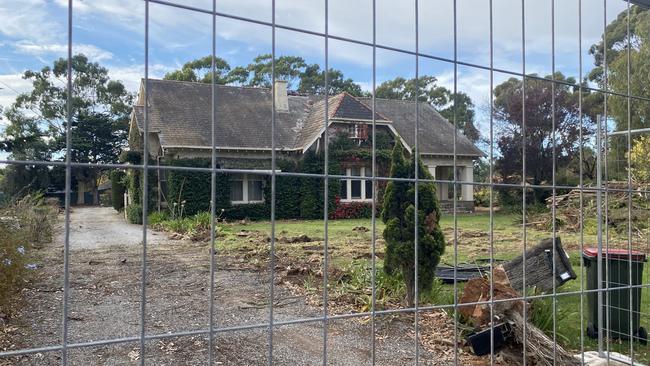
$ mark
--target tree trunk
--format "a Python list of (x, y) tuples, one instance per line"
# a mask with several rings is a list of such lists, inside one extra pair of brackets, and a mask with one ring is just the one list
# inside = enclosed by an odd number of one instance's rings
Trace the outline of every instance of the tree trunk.
[(406, 291), (406, 297), (407, 305), (410, 309), (410, 307), (414, 307), (415, 303), (415, 284), (414, 273), (408, 273), (412, 271), (403, 271), (404, 277), (405, 277)]
[(84, 205), (85, 203), (85, 199), (84, 194), (86, 189), (85, 185), (85, 181), (83, 179), (79, 179), (83, 177), (78, 177), (77, 182), (77, 205)]
[(97, 180), (93, 178), (91, 179), (90, 180), (91, 184), (92, 198), (92, 204), (95, 205), (99, 205), (99, 196)]

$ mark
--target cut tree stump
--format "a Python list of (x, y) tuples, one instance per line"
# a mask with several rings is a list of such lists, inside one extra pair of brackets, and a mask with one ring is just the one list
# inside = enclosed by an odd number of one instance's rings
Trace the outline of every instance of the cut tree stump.
[[(578, 278), (572, 268), (567, 254), (562, 247), (560, 238), (556, 237), (554, 246), (553, 243), (553, 238), (542, 239), (539, 244), (525, 252), (525, 274), (526, 278), (525, 285), (526, 288), (535, 288), (540, 291), (545, 292), (552, 291), (554, 281), (556, 288), (561, 286), (568, 281)], [(512, 288), (518, 292), (523, 294), (524, 280), (523, 276), (524, 272), (524, 256), (522, 255), (504, 264), (504, 268), (506, 272)], [(555, 252), (555, 276), (553, 270), (553, 249)]]

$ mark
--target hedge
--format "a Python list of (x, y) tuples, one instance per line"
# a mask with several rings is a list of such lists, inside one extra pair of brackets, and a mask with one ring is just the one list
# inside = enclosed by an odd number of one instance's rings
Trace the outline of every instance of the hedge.
[(249, 204), (233, 205), (232, 208), (225, 210), (223, 216), (229, 219), (235, 220), (246, 219), (256, 220), (265, 219), (269, 219), (270, 217), (269, 205), (265, 203), (257, 203), (255, 204)]
[[(310, 178), (306, 177), (301, 178), (302, 182), (299, 198), (300, 208), (300, 214), (298, 218), (309, 219), (318, 219), (323, 218), (325, 179), (321, 177)], [(302, 162), (302, 173), (323, 174), (324, 170), (324, 160), (322, 155), (309, 151), (305, 156)], [(328, 212), (335, 210), (336, 198), (340, 191), (340, 179), (331, 179), (328, 183)], [(341, 170), (337, 160), (328, 162), (328, 168), (329, 174), (340, 174)]]
[[(275, 219), (322, 219), (324, 214), (324, 177), (304, 177), (276, 175), (275, 182)], [(183, 206), (183, 216), (190, 216), (200, 212), (210, 212), (210, 191), (211, 173), (203, 172), (170, 170), (168, 174), (166, 200), (171, 208)], [(246, 219), (257, 220), (270, 218), (271, 204), (271, 176), (265, 176), (264, 203), (254, 204), (230, 205), (230, 187), (228, 175), (219, 173), (216, 177), (216, 212), (226, 219)], [(355, 218), (370, 217), (370, 207), (365, 204), (343, 205), (339, 202), (340, 180), (333, 178), (329, 180), (328, 211), (330, 218)], [(276, 168), (283, 172), (299, 172), (323, 175), (324, 167), (323, 155), (309, 151), (300, 162), (287, 159), (278, 159)], [(342, 173), (340, 160), (367, 160), (366, 152), (352, 152), (346, 156), (342, 151), (332, 155), (329, 164), (329, 174), (337, 175)], [(173, 160), (170, 164), (176, 166), (209, 168), (212, 160), (203, 158)]]
[[(129, 169), (123, 180), (129, 195), (131, 204), (142, 204), (142, 191), (144, 176), (141, 170), (137, 169)], [(157, 184), (158, 186), (157, 175), (153, 170), (149, 170), (148, 177), (148, 208), (153, 209), (157, 203)], [(131, 164), (138, 165), (142, 163), (142, 153), (135, 151), (125, 151), (120, 156), (120, 161)], [(150, 159), (149, 164), (155, 164), (155, 161)]]
[[(276, 178), (275, 213), (275, 219), (290, 219), (300, 217), (300, 199), (299, 190), (302, 185), (301, 177), (285, 176), (278, 175)], [(276, 167), (283, 172), (294, 172), (299, 170), (298, 164), (292, 161), (286, 160), (276, 160)], [(267, 217), (270, 217), (271, 193), (270, 178), (266, 184), (264, 193), (265, 201), (269, 214)]]
[(124, 207), (124, 194), (126, 190), (125, 180), (126, 174), (122, 171), (115, 170), (110, 172), (111, 190), (111, 203), (113, 208), (118, 211), (122, 210)]
[(126, 211), (127, 221), (132, 224), (137, 224), (141, 225), (142, 223), (142, 215), (143, 211), (142, 206), (143, 205), (134, 203), (127, 206)]
[(372, 217), (372, 204), (365, 202), (340, 202), (340, 199), (337, 195), (336, 200), (336, 206), (334, 211), (330, 211), (328, 215), (330, 219), (363, 219)]
[[(184, 205), (184, 215), (187, 216), (206, 211), (210, 211), (211, 191), (211, 176), (210, 172), (202, 172), (178, 170), (171, 170), (168, 175), (167, 183), (168, 191), (167, 201), (171, 208), (175, 204), (177, 206)], [(224, 174), (216, 174), (216, 210), (230, 209), (230, 186), (228, 176)], [(211, 168), (211, 160), (203, 158), (196, 158), (194, 159), (178, 159), (171, 162), (172, 166), (194, 167)]]

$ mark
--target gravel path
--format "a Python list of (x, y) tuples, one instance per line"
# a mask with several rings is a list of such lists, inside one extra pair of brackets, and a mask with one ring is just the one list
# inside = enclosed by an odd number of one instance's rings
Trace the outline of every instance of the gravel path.
[[(92, 249), (110, 246), (120, 246), (141, 245), (143, 236), (143, 230), (142, 225), (126, 224), (123, 214), (118, 213), (110, 207), (75, 207), (71, 212), (70, 229), (70, 246), (74, 249)], [(147, 242), (153, 244), (158, 244), (166, 237), (162, 234), (151, 230), (147, 230)], [(64, 242), (64, 231), (60, 230), (59, 234), (56, 240), (59, 244)]]
[[(141, 227), (127, 224), (109, 208), (75, 208), (72, 214), (70, 269), (69, 343), (139, 336), (140, 319)], [(152, 334), (206, 329), (209, 323), (209, 295), (210, 259), (208, 243), (166, 239), (166, 234), (151, 232), (152, 244), (148, 252), (146, 332)], [(58, 240), (38, 251), (39, 266), (24, 293), (25, 302), (21, 312), (8, 320), (5, 326), (12, 343), (11, 349), (55, 345), (61, 343), (62, 263), (62, 232)], [(220, 256), (215, 259), (218, 264), (215, 276), (215, 327), (252, 326), (268, 322), (269, 273), (241, 269), (240, 259)], [(323, 329), (321, 322), (275, 327), (273, 333), (273, 360), (276, 365), (322, 365)], [(370, 365), (370, 322), (356, 319), (329, 321), (327, 335), (328, 365)], [(215, 333), (215, 357), (218, 365), (266, 365), (268, 356), (268, 327)], [(376, 365), (406, 365), (414, 363), (414, 342), (412, 316), (378, 318), (376, 336)], [(205, 365), (208, 357), (208, 339), (204, 334), (183, 337), (163, 338), (146, 342), (146, 364), (159, 365)], [(99, 347), (70, 349), (70, 365), (137, 365), (139, 342), (131, 342)], [(322, 315), (322, 309), (307, 305), (305, 300), (279, 284), (275, 289), (274, 321), (289, 321)], [(58, 351), (0, 360), (0, 363), (56, 365), (61, 363)], [(422, 364), (453, 365), (453, 354), (443, 357), (431, 354), (421, 347), (420, 354)]]

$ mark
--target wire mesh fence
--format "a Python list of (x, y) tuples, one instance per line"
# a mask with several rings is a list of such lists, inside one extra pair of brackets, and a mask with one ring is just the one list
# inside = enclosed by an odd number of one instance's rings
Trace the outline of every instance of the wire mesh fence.
[[(589, 351), (630, 364), (650, 363), (646, 329), (650, 324), (650, 270), (643, 263), (650, 252), (646, 147), (648, 95), (643, 74), (650, 16), (644, 4), (631, 1), (411, 1), (398, 4), (376, 0), (353, 4), (324, 0), (299, 5), (277, 0), (247, 2), (146, 0), (115, 3), (112, 16), (136, 28), (142, 48), (136, 95), (130, 102), (123, 141), (109, 148), (121, 152), (121, 159), (86, 158), (81, 151), (104, 149), (97, 134), (80, 132), (81, 124), (108, 123), (101, 116), (117, 112), (83, 107), (85, 92), (77, 54), (93, 52), (87, 45), (98, 32), (82, 19), (95, 4), (71, 0), (64, 4), (67, 40), (58, 75), (43, 75), (61, 89), (56, 113), (44, 108), (55, 102), (43, 96), (21, 104), (41, 127), (59, 124), (58, 151), (47, 156), (24, 154), (8, 149), (1, 163), (16, 169), (59, 171), (62, 227), (54, 245), (36, 249), (42, 267), (28, 281), (23, 310), (2, 320), (10, 344), (0, 349), (0, 363), (111, 363), (112, 356), (131, 363), (248, 364), (566, 364), (565, 353), (574, 354), (576, 364), (587, 364)], [(111, 221), (116, 214), (84, 208), (84, 178), (93, 177), (95, 184), (115, 171), (125, 173), (124, 218), (141, 223), (141, 228)], [(160, 78), (164, 58), (191, 59), (198, 55), (209, 55)], [(232, 68), (224, 60), (236, 53), (261, 52), (253, 65)], [(471, 280), (485, 278), (484, 292), (470, 298)], [(517, 263), (506, 286), (497, 275), (508, 263)], [(337, 69), (347, 69), (365, 84), (357, 89)], [(295, 67), (314, 72), (311, 86), (294, 72)], [(312, 66), (290, 57), (302, 50), (316, 61)], [(536, 246), (551, 237), (552, 248), (537, 258)], [(469, 338), (483, 332), (483, 356)], [(546, 290), (538, 279), (541, 268), (548, 271)], [(5, 129), (5, 139), (12, 142), (22, 135)], [(183, 38), (178, 44), (168, 44), (175, 32)], [(472, 269), (470, 282), (463, 274), (468, 265)], [(112, 43), (134, 35), (114, 35)], [(594, 67), (582, 59), (594, 55)], [(564, 245), (554, 250), (558, 236)], [(99, 186), (91, 189), (94, 202)]]

